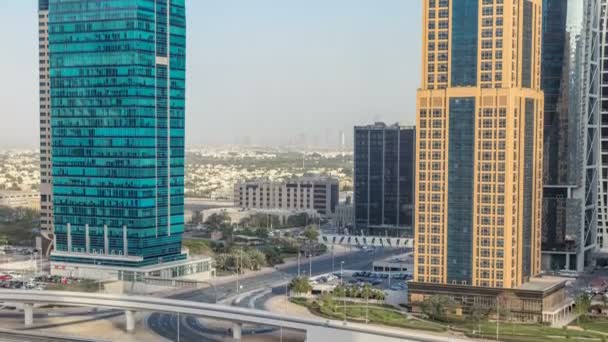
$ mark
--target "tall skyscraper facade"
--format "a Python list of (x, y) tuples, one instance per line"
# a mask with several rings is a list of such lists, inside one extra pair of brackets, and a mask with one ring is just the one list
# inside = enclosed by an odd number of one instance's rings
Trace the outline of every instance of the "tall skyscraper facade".
[[(545, 95), (544, 172), (543, 224), (542, 235), (542, 267), (546, 270), (568, 270), (581, 272), (592, 263), (596, 248), (596, 233), (598, 229), (598, 188), (600, 157), (599, 103), (599, 71), (598, 67), (599, 49), (598, 29), (599, 25), (599, 0), (545, 0), (543, 5), (542, 74), (541, 85)], [(600, 202), (607, 196), (600, 196)]]
[(608, 0), (601, 0), (599, 6), (600, 6), (599, 17), (599, 47), (600, 89), (600, 112), (601, 155), (600, 186), (599, 193), (600, 197), (599, 206), (599, 214), (597, 243), (598, 247), (604, 254), (608, 253)]
[(54, 216), (56, 247), (51, 259), (59, 268), (72, 263), (134, 268), (183, 260), (187, 257), (182, 251), (184, 178), (184, 141), (186, 28), (184, 0), (49, 0), (49, 23), (53, 188)]
[(416, 132), (414, 127), (400, 126), (396, 124), (388, 126), (382, 122), (366, 126), (356, 126), (354, 130), (354, 230), (353, 234), (361, 234), (375, 236), (390, 236), (395, 237), (412, 236), (414, 197), (415, 147)]
[(491, 288), (516, 288), (540, 272), (543, 153), (543, 94), (540, 89), (542, 13), (542, 0), (425, 0), (424, 4), (423, 35), (423, 71), (422, 86), (417, 95), (417, 127), (415, 233), (415, 258), (414, 281), (420, 284), (462, 285)]
[[(50, 243), (53, 230), (52, 176), (51, 140), (50, 109), (50, 91), (48, 33), (48, 14), (49, 0), (39, 0), (38, 5), (39, 68), (39, 124), (40, 130), (39, 134), (40, 142), (39, 146), (40, 154), (40, 210), (41, 216), (40, 221), (41, 233)], [(50, 244), (44, 244), (49, 246), (43, 251), (46, 255), (50, 250)]]

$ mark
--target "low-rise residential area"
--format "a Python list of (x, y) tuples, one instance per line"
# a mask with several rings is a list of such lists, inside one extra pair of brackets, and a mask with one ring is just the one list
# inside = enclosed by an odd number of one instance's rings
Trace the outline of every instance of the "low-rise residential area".
[(0, 195), (7, 191), (28, 193), (38, 190), (40, 183), (39, 152), (31, 150), (0, 150)]
[(339, 177), (342, 191), (352, 189), (352, 152), (313, 150), (306, 152), (301, 152), (269, 148), (205, 148), (197, 149), (191, 148), (186, 151), (185, 182), (185, 193), (187, 197), (192, 197), (232, 201), (235, 183), (256, 180), (267, 180), (273, 182), (282, 181), (303, 176), (307, 174)]

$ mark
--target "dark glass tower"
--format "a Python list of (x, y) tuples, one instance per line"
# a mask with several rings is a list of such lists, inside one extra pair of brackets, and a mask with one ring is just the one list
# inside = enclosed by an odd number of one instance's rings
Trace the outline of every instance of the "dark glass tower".
[(377, 123), (369, 126), (356, 126), (354, 133), (355, 140), (354, 161), (354, 197), (355, 219), (355, 234), (360, 234), (380, 236), (411, 236), (412, 232), (414, 200), (415, 133), (414, 127), (404, 127), (396, 125), (388, 126), (383, 123)]
[(49, 28), (52, 128), (52, 163), (56, 248), (51, 261), (96, 264), (125, 267), (137, 267), (186, 259), (186, 255), (182, 253), (183, 207), (186, 21), (184, 0), (49, 0)]

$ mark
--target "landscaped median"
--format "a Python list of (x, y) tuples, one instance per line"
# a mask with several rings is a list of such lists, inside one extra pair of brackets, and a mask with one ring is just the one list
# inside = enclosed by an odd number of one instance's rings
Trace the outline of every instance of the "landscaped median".
[(403, 313), (390, 306), (371, 304), (367, 307), (364, 303), (346, 302), (346, 307), (343, 302), (337, 299), (331, 303), (327, 302), (323, 304), (316, 300), (303, 298), (292, 298), (290, 301), (296, 304), (301, 305), (306, 307), (314, 314), (328, 319), (343, 320), (345, 308), (347, 321), (365, 323), (367, 319), (370, 324), (377, 324), (403, 328), (438, 332), (442, 332), (448, 330), (444, 326), (430, 322), (419, 320), (414, 318), (410, 318)]

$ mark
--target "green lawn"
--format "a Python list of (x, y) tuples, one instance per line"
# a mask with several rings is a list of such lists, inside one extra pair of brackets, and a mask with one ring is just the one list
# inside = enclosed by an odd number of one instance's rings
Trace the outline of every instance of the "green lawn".
[[(347, 321), (366, 322), (366, 313), (370, 324), (377, 324), (412, 329), (440, 332), (447, 330), (441, 325), (409, 318), (401, 312), (387, 306), (369, 305), (369, 311), (366, 309), (365, 304), (357, 303), (348, 303), (346, 306)], [(332, 306), (322, 305), (315, 301), (311, 301), (301, 298), (295, 298), (290, 301), (305, 306), (313, 313), (326, 318), (340, 320), (344, 320), (344, 307), (341, 302), (334, 302)]]
[[(590, 342), (595, 341), (600, 342), (604, 336), (593, 332), (554, 328), (539, 324), (511, 324), (502, 322), (499, 326), (499, 337), (501, 341), (516, 342), (540, 342), (539, 337), (544, 341), (586, 341)], [(454, 329), (463, 329), (466, 335), (471, 337), (496, 338), (496, 322), (482, 322), (480, 325), (472, 323), (465, 323), (456, 325)]]
[(580, 319), (578, 325), (585, 330), (597, 331), (602, 332), (608, 334), (608, 318), (604, 317), (584, 317)]

